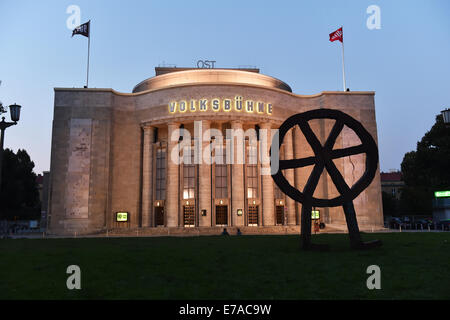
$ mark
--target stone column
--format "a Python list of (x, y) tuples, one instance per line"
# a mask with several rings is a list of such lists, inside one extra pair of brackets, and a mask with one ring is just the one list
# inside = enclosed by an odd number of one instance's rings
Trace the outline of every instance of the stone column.
[[(294, 142), (293, 144), (294, 148), (294, 158), (299, 159), (303, 157), (302, 151), (302, 147), (303, 135), (300, 129), (296, 126), (295, 126), (292, 133)], [(304, 184), (302, 186), (302, 177), (300, 169), (294, 169), (294, 176), (295, 188), (298, 190), (303, 191)], [(299, 225), (301, 224), (301, 214), (302, 206), (299, 202), (295, 202), (296, 212), (296, 224)]]
[(153, 193), (153, 149), (154, 131), (154, 127), (146, 126), (142, 129), (144, 130), (143, 143), (143, 156), (142, 177), (143, 181), (142, 188), (142, 227), (146, 227), (153, 226), (152, 211), (153, 203), (152, 205)]
[[(274, 206), (274, 183), (272, 178), (270, 174), (270, 161), (264, 161), (268, 163), (261, 163), (262, 185), (262, 215), (263, 219), (262, 224), (264, 226), (271, 226), (275, 225)], [(271, 124), (266, 122), (260, 124), (260, 136), (261, 140), (260, 145), (260, 150), (262, 154), (261, 161), (269, 157), (269, 152), (271, 145)], [(266, 139), (264, 142), (264, 138)]]
[[(203, 140), (198, 141), (202, 146), (202, 154), (199, 155), (199, 192), (199, 226), (204, 227), (211, 226), (211, 217), (212, 213), (211, 198), (211, 164), (210, 166), (211, 158), (210, 139), (211, 137), (209, 133), (210, 125), (210, 121), (206, 120), (201, 120), (202, 128), (202, 137), (198, 137)], [(206, 210), (206, 216), (202, 216), (202, 210)]]
[(166, 191), (166, 201), (165, 205), (166, 223), (166, 227), (177, 227), (179, 222), (179, 165), (172, 160), (172, 153), (178, 154), (178, 139), (179, 135), (172, 137), (172, 133), (180, 126), (176, 123), (168, 123), (168, 137), (167, 160), (167, 168)]
[(244, 146), (244, 139), (242, 121), (231, 121), (231, 128), (234, 132), (233, 139), (233, 153), (234, 153), (232, 166), (232, 179), (231, 192), (232, 196), (231, 211), (231, 220), (234, 226), (244, 226), (244, 215), (238, 216), (237, 213), (238, 209), (245, 210), (245, 202), (244, 169), (243, 165), (245, 157)]
[[(292, 136), (294, 131), (291, 129), (286, 134), (284, 138), (284, 143), (283, 141), (284, 147), (285, 155), (284, 159), (291, 160), (289, 159), (294, 159), (293, 142)], [(287, 225), (296, 225), (296, 214), (295, 201), (287, 195), (285, 200), (287, 208)], [(286, 178), (290, 185), (295, 186), (294, 169), (289, 169), (284, 172)]]

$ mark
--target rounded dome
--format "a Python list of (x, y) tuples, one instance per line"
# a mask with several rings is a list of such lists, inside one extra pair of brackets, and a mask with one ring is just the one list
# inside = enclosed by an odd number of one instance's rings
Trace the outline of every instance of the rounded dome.
[(156, 76), (145, 80), (135, 86), (132, 92), (134, 93), (148, 90), (165, 88), (166, 87), (186, 85), (193, 84), (210, 83), (250, 85), (254, 85), (280, 89), (285, 91), (292, 92), (291, 88), (285, 82), (269, 76), (253, 72), (225, 69), (191, 69), (193, 70), (178, 71)]

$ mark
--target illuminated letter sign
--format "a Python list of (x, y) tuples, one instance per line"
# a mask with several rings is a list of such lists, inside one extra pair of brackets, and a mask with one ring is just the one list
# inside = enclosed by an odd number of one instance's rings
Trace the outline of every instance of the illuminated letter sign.
[(176, 104), (178, 103), (174, 102), (170, 102), (169, 105), (169, 112), (171, 113), (175, 113), (176, 111)]
[(223, 110), (226, 111), (230, 111), (231, 109), (231, 100), (229, 99), (224, 99), (223, 102)]
[(219, 111), (220, 109), (220, 103), (219, 99), (213, 99), (212, 102), (212, 107), (213, 111)]
[(201, 98), (200, 103), (199, 109), (202, 111), (206, 111), (207, 109), (207, 101), (206, 99), (202, 99)]
[(262, 115), (272, 115), (273, 108), (271, 103), (267, 103), (259, 101), (248, 100), (244, 100), (242, 96), (235, 96), (234, 99), (226, 98), (201, 99), (197, 100), (193, 99), (176, 101), (170, 101), (168, 105), (169, 113), (186, 113), (184, 112), (194, 113), (200, 111), (206, 111), (211, 110), (215, 112), (222, 111), (226, 112), (233, 111), (239, 112), (244, 110), (248, 113), (254, 113)]

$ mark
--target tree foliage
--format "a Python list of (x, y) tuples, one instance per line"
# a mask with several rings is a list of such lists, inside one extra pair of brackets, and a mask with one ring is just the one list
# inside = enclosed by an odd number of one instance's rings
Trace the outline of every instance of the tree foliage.
[(36, 175), (33, 171), (35, 165), (26, 151), (19, 149), (16, 155), (11, 149), (5, 149), (3, 152), (2, 177), (2, 181), (0, 199), (0, 219), (14, 219), (15, 216), (18, 219), (31, 219), (39, 217), (40, 213), (40, 205), (39, 194), (37, 186)]
[(426, 214), (431, 214), (432, 208), (432, 204), (433, 192), (437, 190), (448, 190), (450, 187), (450, 127), (446, 126), (443, 121), (442, 115), (438, 115), (433, 126), (423, 137), (417, 144), (416, 151), (412, 151), (405, 154), (401, 166), (402, 175), (406, 186), (402, 192), (401, 203), (402, 210), (409, 213)]

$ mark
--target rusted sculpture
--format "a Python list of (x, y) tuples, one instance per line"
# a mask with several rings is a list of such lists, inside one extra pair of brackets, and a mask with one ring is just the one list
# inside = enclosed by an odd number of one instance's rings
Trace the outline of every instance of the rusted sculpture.
[[(284, 193), (296, 201), (302, 203), (301, 226), (302, 249), (323, 249), (327, 247), (311, 243), (311, 213), (312, 207), (333, 207), (342, 205), (344, 210), (349, 234), (351, 247), (357, 249), (369, 248), (381, 245), (381, 241), (377, 240), (369, 242), (362, 242), (356, 217), (353, 201), (360, 193), (370, 185), (376, 173), (378, 161), (378, 152), (376, 143), (368, 131), (355, 119), (341, 111), (329, 109), (318, 109), (294, 115), (286, 120), (279, 129), (278, 142), (281, 147), (285, 134), (293, 127), (298, 125), (312, 149), (315, 155), (307, 158), (287, 160), (279, 160), (279, 167), (277, 172), (271, 175), (275, 182)], [(362, 153), (366, 154), (365, 171), (361, 178), (350, 188), (332, 160)], [(290, 184), (282, 173), (282, 170), (303, 167), (311, 165), (315, 165), (302, 193)], [(321, 199), (312, 197), (317, 186), (320, 176), (324, 169), (327, 170), (340, 195), (332, 199)], [(314, 119), (332, 119), (336, 121), (324, 145), (321, 144), (309, 125), (308, 121)], [(333, 149), (336, 140), (345, 125), (353, 130), (361, 141), (361, 145), (340, 149)]]

